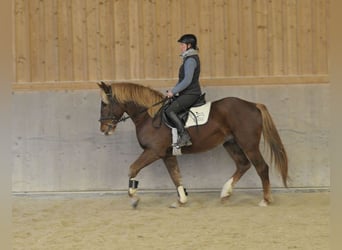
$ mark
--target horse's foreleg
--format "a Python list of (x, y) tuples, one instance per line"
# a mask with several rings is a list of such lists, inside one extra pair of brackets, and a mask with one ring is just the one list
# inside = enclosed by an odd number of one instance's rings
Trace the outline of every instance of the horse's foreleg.
[(128, 194), (131, 198), (131, 204), (133, 208), (136, 208), (139, 202), (139, 198), (137, 195), (138, 186), (138, 182), (135, 178), (140, 171), (142, 169), (160, 158), (160, 157), (150, 150), (144, 150), (143, 152), (134, 163), (130, 166), (129, 173), (129, 183)]
[(235, 162), (236, 166), (236, 170), (232, 177), (225, 183), (221, 191), (221, 199), (224, 199), (228, 197), (232, 194), (233, 188), (233, 187), (243, 175), (251, 166), (250, 162), (241, 148), (236, 142), (235, 139), (230, 139), (230, 140), (224, 143), (223, 145), (226, 150), (230, 155)]
[[(163, 161), (166, 166), (172, 180), (177, 189), (178, 197), (178, 202), (181, 204), (185, 204), (187, 201), (187, 194), (185, 189), (182, 184), (181, 175), (176, 156), (168, 156), (164, 158), (163, 157)], [(172, 207), (175, 207), (175, 205), (172, 205)]]

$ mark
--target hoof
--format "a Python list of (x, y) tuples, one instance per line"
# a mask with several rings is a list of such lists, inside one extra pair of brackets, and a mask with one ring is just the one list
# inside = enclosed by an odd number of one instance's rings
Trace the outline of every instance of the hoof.
[(231, 192), (223, 195), (222, 193), (220, 197), (221, 203), (226, 203), (224, 202), (228, 201), (232, 194)]
[(261, 207), (267, 207), (269, 204), (269, 202), (263, 199), (263, 200), (260, 201), (258, 205)]
[(169, 207), (170, 208), (178, 208), (179, 206), (178, 202), (176, 202), (172, 203)]
[(227, 202), (228, 201), (230, 196), (225, 196), (227, 197), (222, 197), (220, 198), (220, 202), (223, 204)]
[(168, 207), (170, 208), (174, 208), (185, 207), (185, 204), (187, 203), (182, 203), (179, 201), (173, 203)]
[(131, 205), (133, 209), (136, 209), (139, 203), (140, 199), (138, 197), (135, 197), (131, 198)]

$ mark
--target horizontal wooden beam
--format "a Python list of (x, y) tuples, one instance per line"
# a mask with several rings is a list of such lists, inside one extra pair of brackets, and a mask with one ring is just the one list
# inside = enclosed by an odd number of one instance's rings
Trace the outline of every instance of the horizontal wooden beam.
[[(231, 86), (266, 85), (278, 85), (301, 84), (325, 84), (329, 83), (329, 79), (328, 75), (306, 75), (302, 76), (269, 76), (247, 77), (238, 77), (216, 78), (201, 78), (200, 81), (202, 86)], [(100, 81), (74, 81), (52, 82), (27, 82), (13, 83), (12, 87), (13, 91), (43, 91), (74, 90), (86, 90), (97, 89), (98, 87), (96, 83)], [(176, 83), (177, 79), (170, 78), (166, 79), (137, 79), (117, 81), (103, 80), (108, 83), (113, 82), (132, 82), (155, 88), (162, 87), (171, 87)]]

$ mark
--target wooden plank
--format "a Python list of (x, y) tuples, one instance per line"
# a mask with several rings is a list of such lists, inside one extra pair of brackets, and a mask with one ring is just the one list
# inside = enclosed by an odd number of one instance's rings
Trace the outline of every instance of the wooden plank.
[(206, 18), (202, 16), (201, 16), (199, 12), (201, 8), (202, 5), (208, 4), (209, 1), (203, 0), (189, 0), (185, 1), (180, 1), (179, 3), (181, 10), (182, 8), (182, 12), (181, 14), (183, 15), (182, 20), (182, 25), (181, 30), (182, 28), (182, 34), (187, 33), (198, 34), (200, 27), (198, 27), (199, 21), (202, 18)]
[(298, 62), (299, 74), (311, 74), (313, 71), (313, 58), (312, 54), (313, 50), (312, 33), (312, 0), (301, 0), (297, 2), (298, 8), (297, 16), (298, 24), (298, 54), (299, 58)]
[(59, 50), (58, 59), (59, 77), (60, 81), (73, 80), (73, 56), (72, 58), (73, 50), (72, 36), (71, 15), (71, 0), (65, 0), (61, 1), (58, 1), (57, 12), (58, 10), (58, 46)]
[(52, 0), (44, 2), (45, 10), (44, 14), (45, 30), (45, 71), (46, 81), (59, 81), (58, 62), (58, 39), (57, 32), (58, 28), (57, 19), (57, 0)]
[(138, 69), (138, 75), (139, 79), (143, 79), (146, 78), (145, 63), (145, 50), (144, 31), (144, 17), (145, 19), (144, 6), (145, 5), (144, 1), (137, 1), (138, 7), (138, 17), (137, 15), (138, 21), (138, 37), (137, 41), (139, 42), (138, 59), (139, 68)]
[(286, 44), (284, 44), (284, 63), (285, 61), (284, 73), (290, 75), (296, 75), (298, 72), (298, 55), (297, 38), (298, 40), (297, 33), (298, 28), (297, 13), (298, 12), (297, 5), (297, 0), (286, 0), (284, 4), (284, 11), (285, 15), (284, 24), (284, 41), (286, 41)]
[(246, 76), (255, 74), (254, 69), (254, 49), (253, 42), (254, 44), (252, 21), (253, 23), (252, 15), (253, 11), (252, 0), (240, 0), (239, 5), (238, 12), (240, 13), (238, 23), (239, 21), (240, 36), (239, 34), (240, 47), (239, 45), (240, 55), (241, 55), (239, 59), (240, 67), (240, 75)]
[(183, 8), (182, 7), (180, 3), (180, 0), (172, 0), (170, 3), (170, 8), (171, 28), (170, 49), (171, 61), (170, 77), (178, 77), (179, 63), (180, 65), (181, 60), (179, 56), (180, 52), (179, 51), (179, 47), (177, 43), (177, 41), (184, 31), (182, 30), (183, 24), (183, 19), (182, 21), (183, 16), (181, 13)]
[[(193, 6), (198, 6), (198, 11), (199, 21), (197, 22), (199, 25), (198, 41), (199, 41), (201, 47), (200, 51), (201, 67), (201, 77), (209, 77), (213, 76), (213, 71), (212, 50), (214, 43), (212, 38), (213, 32), (213, 18), (211, 10), (212, 10), (212, 5), (211, 1), (200, 1), (196, 3), (198, 4), (193, 4), (187, 8), (190, 9), (195, 7)], [(197, 13), (195, 10), (191, 15), (191, 16), (195, 16), (193, 13)]]
[(239, 47), (240, 41), (239, 18), (238, 8), (239, 4), (239, 0), (232, 0), (228, 2), (228, 18), (227, 23), (228, 31), (229, 43), (227, 47), (229, 62), (227, 66), (228, 68), (228, 75), (231, 76), (238, 76), (240, 73), (240, 51)]
[(170, 17), (170, 1), (165, 0), (163, 1), (156, 1), (156, 63), (155, 61), (157, 73), (160, 78), (167, 78), (172, 77), (172, 65), (168, 62), (171, 62), (173, 56), (171, 53), (170, 46), (174, 45), (177, 43), (172, 40), (171, 32)]
[(224, 4), (222, 8), (223, 16), (223, 21), (224, 23), (222, 33), (223, 31), (223, 38), (224, 40), (223, 45), (223, 49), (221, 53), (223, 54), (224, 58), (224, 76), (226, 77), (230, 76), (230, 66), (231, 62), (230, 57), (230, 52), (229, 50), (231, 42), (231, 38), (229, 35), (230, 30), (229, 25), (229, 1), (224, 1)]
[(157, 77), (157, 71), (155, 63), (156, 59), (156, 51), (155, 49), (157, 45), (156, 32), (156, 18), (155, 14), (156, 2), (155, 0), (145, 1), (143, 3), (143, 14), (144, 12), (143, 19), (143, 38), (144, 54), (143, 58), (144, 72), (145, 78), (153, 78)]
[(256, 7), (255, 5), (256, 13), (255, 17), (256, 27), (256, 46), (255, 59), (256, 63), (255, 70), (255, 75), (267, 75), (269, 74), (268, 41), (268, 31), (269, 27), (268, 18), (268, 0), (260, 0), (256, 2)]
[(86, 17), (85, 13), (86, 7), (86, 2), (83, 0), (72, 0), (71, 4), (71, 9), (72, 13), (71, 18), (72, 34), (73, 54), (72, 52), (73, 62), (73, 76), (75, 81), (83, 80), (87, 79), (87, 45), (86, 28), (85, 23)]
[(283, 75), (284, 71), (283, 52), (283, 22), (282, 1), (270, 1), (269, 4), (269, 10), (270, 16), (269, 14), (270, 19), (269, 20), (270, 30), (269, 37), (270, 35), (269, 46), (269, 53), (270, 51), (269, 62), (271, 66), (269, 74), (274, 75)]
[[(307, 75), (305, 76), (273, 76), (257, 77), (253, 76), (249, 77), (237, 77), (215, 78), (210, 77), (201, 79), (201, 84), (203, 87), (212, 86), (249, 86), (268, 85), (275, 86), (280, 85), (311, 84), (329, 84), (329, 75)], [(66, 82), (38, 82), (34, 83), (30, 82), (14, 83), (12, 88), (14, 92), (23, 91), (47, 91), (58, 90), (62, 91), (69, 90), (85, 90), (98, 89), (97, 81), (83, 81), (79, 82), (75, 81)], [(136, 83), (154, 88), (168, 87), (173, 85), (176, 79), (141, 79), (133, 81)], [(121, 81), (113, 81), (117, 83)]]
[(114, 50), (114, 60), (115, 74), (114, 79), (128, 79), (130, 70), (130, 53), (132, 52), (129, 46), (130, 45), (129, 40), (129, 33), (130, 35), (129, 29), (132, 28), (128, 25), (129, 23), (129, 17), (128, 13), (130, 13), (128, 1), (114, 1), (113, 6), (113, 22), (114, 36), (113, 40)]
[(140, 24), (139, 22), (141, 14), (141, 11), (139, 7), (139, 2), (141, 1), (136, 1), (132, 0), (134, 1), (129, 1), (129, 18), (128, 22), (129, 26), (129, 51), (130, 49), (129, 57), (129, 61), (130, 65), (129, 70), (129, 75), (131, 79), (137, 79), (140, 77), (140, 73), (141, 69), (139, 58), (139, 51), (142, 50), (141, 41), (139, 33), (139, 28)]
[(321, 74), (328, 73), (328, 62), (327, 39), (327, 13), (328, 5), (327, 1), (323, 0), (313, 0), (313, 14), (312, 18), (313, 22), (313, 74)]
[(212, 64), (213, 62), (212, 69), (212, 75), (218, 77), (222, 77), (226, 75), (226, 60), (224, 50), (225, 52), (225, 47), (227, 39), (224, 29), (225, 25), (225, 20), (224, 15), (226, 15), (225, 10), (225, 4), (226, 4), (224, 0), (215, 0), (213, 3), (213, 9), (212, 18), (213, 22), (212, 24), (213, 28), (212, 39), (212, 52), (211, 56), (213, 57)]
[(29, 10), (28, 1), (24, 0), (16, 0), (14, 5), (15, 11), (15, 64), (16, 82), (27, 82), (31, 81), (30, 58), (30, 35), (29, 28), (30, 30), (29, 21)]
[(87, 56), (86, 60), (87, 66), (87, 79), (90, 80), (101, 79), (98, 69), (99, 59), (99, 51), (98, 49), (99, 45), (98, 40), (99, 42), (99, 32), (98, 19), (99, 21), (98, 5), (97, 1), (91, 0), (86, 0), (86, 26), (87, 52)]
[(327, 84), (329, 81), (329, 77), (326, 75), (304, 75), (302, 76), (259, 76), (241, 77), (219, 78), (205, 78), (201, 80), (202, 85), (207, 86), (225, 86), (236, 85), (240, 86), (257, 85), (271, 85), (276, 86), (282, 84), (286, 85), (293, 84)]
[(113, 49), (114, 44), (113, 31), (113, 2), (109, 0), (98, 1), (99, 7), (99, 38), (98, 36), (99, 42), (99, 60), (98, 67), (99, 75), (100, 79), (106, 80), (110, 80), (114, 79), (115, 73), (115, 65)]
[(29, 2), (30, 36), (30, 53), (31, 75), (31, 81), (44, 81), (45, 77), (45, 40), (44, 17), (44, 8), (43, 3), (39, 0), (31, 0)]

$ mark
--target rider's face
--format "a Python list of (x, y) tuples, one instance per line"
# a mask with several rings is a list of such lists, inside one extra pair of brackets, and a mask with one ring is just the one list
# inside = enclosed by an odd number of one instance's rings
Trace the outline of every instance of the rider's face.
[(179, 43), (180, 45), (180, 49), (182, 53), (184, 52), (188, 49), (188, 45), (184, 43)]

